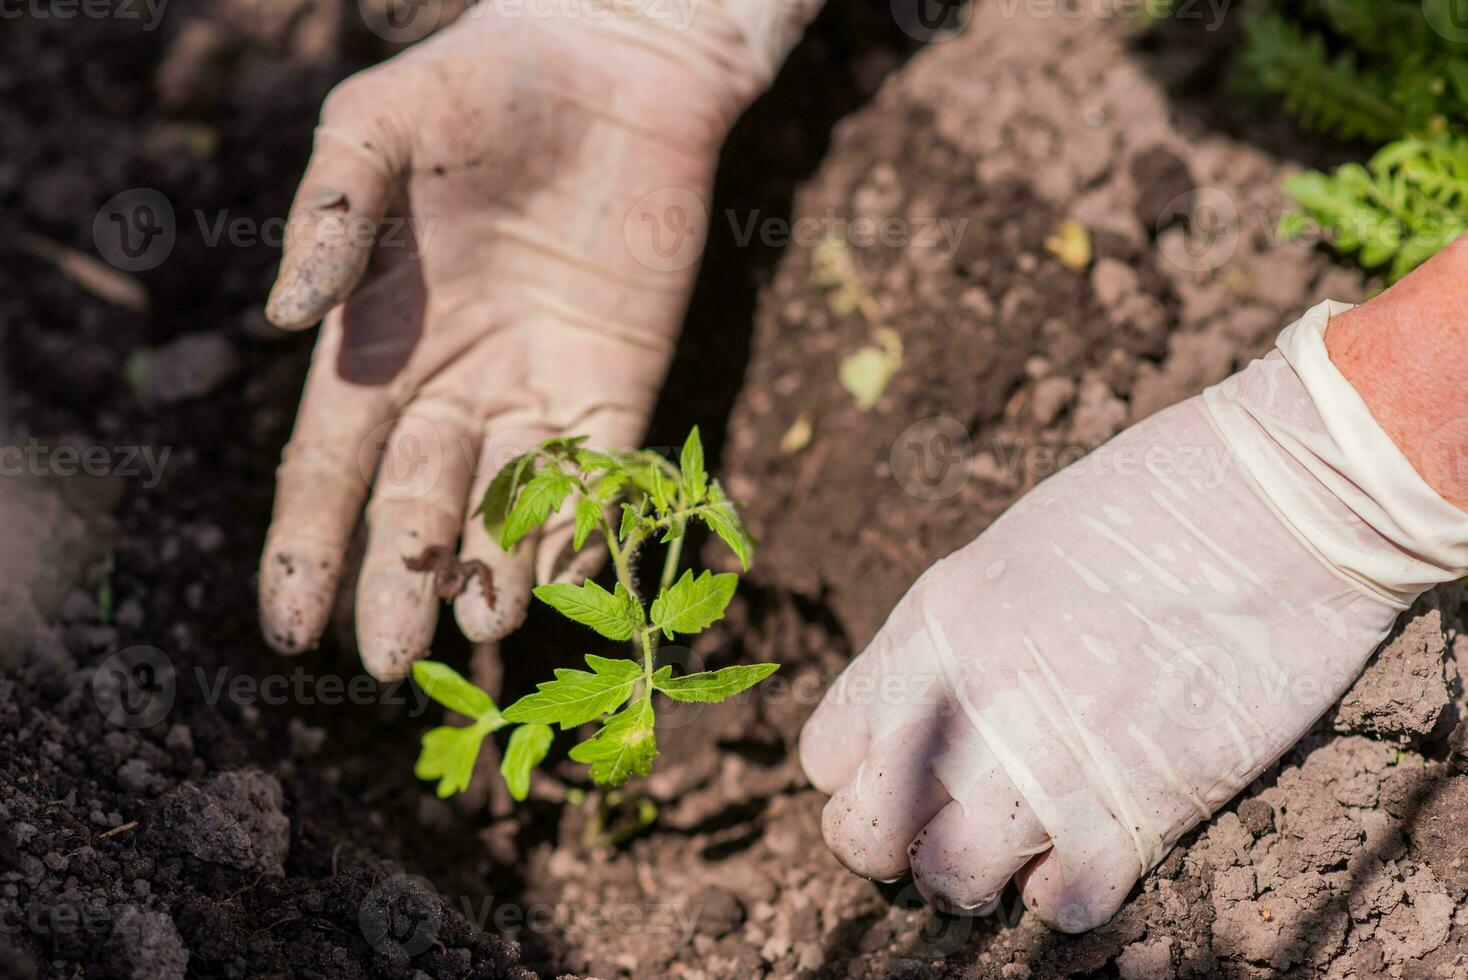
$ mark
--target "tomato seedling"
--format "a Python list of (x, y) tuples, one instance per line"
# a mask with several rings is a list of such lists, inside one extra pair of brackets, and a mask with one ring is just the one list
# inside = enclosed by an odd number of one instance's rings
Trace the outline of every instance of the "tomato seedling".
[[(490, 696), (443, 663), (422, 660), (413, 666), (414, 679), (433, 700), (473, 720), (467, 726), (441, 726), (425, 733), (415, 774), (436, 781), (442, 798), (466, 789), (483, 739), (513, 725), (500, 769), (514, 798), (525, 799), (532, 770), (546, 757), (553, 739), (553, 724), (565, 731), (598, 720), (599, 729), (569, 751), (571, 759), (588, 765), (593, 782), (610, 787), (649, 773), (656, 753), (654, 692), (680, 702), (719, 702), (748, 689), (779, 669), (769, 662), (676, 676), (671, 665), (657, 666), (658, 637), (692, 636), (720, 620), (737, 587), (737, 574), (678, 570), (689, 524), (701, 521), (728, 545), (746, 571), (754, 548), (733, 503), (707, 472), (696, 426), (683, 445), (677, 465), (654, 451), (605, 451), (585, 447), (585, 437), (553, 439), (512, 460), (496, 474), (478, 510), (490, 533), (506, 551), (574, 500), (574, 549), (580, 550), (594, 533), (602, 536), (617, 579), (611, 592), (595, 582), (547, 584), (534, 589), (535, 597), (610, 640), (630, 642), (634, 656), (628, 659), (585, 656), (586, 670), (558, 668), (553, 679), (501, 711)], [(634, 564), (643, 546), (654, 539), (666, 547), (657, 593), (649, 604), (639, 595)]]

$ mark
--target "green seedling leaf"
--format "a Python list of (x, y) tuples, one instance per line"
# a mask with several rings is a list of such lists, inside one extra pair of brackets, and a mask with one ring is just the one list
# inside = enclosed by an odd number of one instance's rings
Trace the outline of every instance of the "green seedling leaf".
[(719, 485), (715, 482), (710, 488), (708, 504), (695, 515), (722, 539), (739, 560), (742, 568), (747, 570), (752, 559), (754, 544), (734, 506), (727, 498)]
[(625, 541), (629, 535), (638, 529), (643, 522), (643, 517), (640, 511), (630, 504), (622, 503), (622, 514), (618, 534), (619, 541)]
[(556, 512), (575, 488), (575, 481), (555, 465), (548, 465), (539, 470), (524, 485), (505, 520), (500, 540), (501, 547), (509, 553), (521, 539), (534, 528), (543, 524), (552, 513)]
[(580, 550), (589, 534), (596, 529), (600, 522), (602, 514), (602, 508), (594, 499), (584, 497), (577, 501), (575, 513), (575, 520), (573, 542), (573, 549)]
[[(614, 786), (650, 771), (657, 753), (653, 691), (682, 702), (718, 702), (752, 688), (779, 668), (772, 664), (743, 665), (676, 678), (670, 665), (646, 674), (645, 658), (653, 656), (655, 629), (670, 638), (699, 632), (723, 617), (737, 585), (736, 574), (688, 571), (657, 595), (648, 614), (631, 573), (640, 548), (659, 538), (665, 544), (681, 542), (691, 520), (703, 520), (748, 568), (755, 547), (732, 502), (708, 473), (700, 431), (695, 426), (681, 448), (676, 464), (655, 451), (590, 450), (584, 437), (555, 438), (512, 460), (495, 475), (476, 511), (491, 534), (507, 552), (572, 500), (575, 549), (583, 548), (594, 532), (607, 531), (610, 508), (619, 507), (617, 582), (612, 592), (593, 582), (576, 585), (556, 583), (534, 589), (537, 598), (609, 639), (634, 644), (632, 660), (586, 656), (586, 669), (556, 669), (554, 678), (501, 712), (492, 698), (448, 666), (428, 660), (413, 666), (414, 679), (433, 700), (474, 720), (465, 727), (441, 726), (424, 734), (415, 772), (445, 798), (468, 788), (485, 737), (515, 723), (499, 769), (514, 799), (526, 799), (534, 769), (547, 758), (557, 724), (564, 730), (600, 720), (596, 733), (569, 753), (573, 760), (588, 764), (594, 782)], [(675, 543), (664, 557), (665, 574), (676, 572), (681, 551)], [(654, 808), (640, 815), (633, 831), (656, 815)]]
[(597, 450), (581, 449), (576, 453), (576, 463), (583, 473), (590, 473), (596, 471), (605, 471), (609, 473), (615, 473), (623, 471), (623, 463), (611, 454)]
[(667, 511), (669, 507), (668, 487), (666, 478), (660, 466), (652, 466), (650, 470), (651, 498), (655, 507), (660, 514)]
[(641, 624), (638, 605), (633, 597), (619, 583), (615, 593), (609, 593), (594, 581), (590, 580), (579, 586), (562, 582), (537, 587), (533, 591), (534, 595), (574, 621), (588, 626), (606, 638), (619, 641), (630, 639)]
[(640, 666), (631, 660), (604, 658), (589, 654), (585, 659), (593, 672), (564, 668), (555, 669), (556, 680), (538, 684), (536, 693), (525, 696), (504, 711), (506, 721), (524, 723), (559, 724), (563, 730), (570, 729), (614, 710), (625, 702), (643, 675)]
[(645, 696), (610, 718), (592, 738), (574, 747), (569, 754), (573, 760), (589, 764), (592, 779), (602, 785), (619, 785), (633, 776), (647, 775), (651, 770), (652, 760), (657, 755), (653, 709), (650, 698)]
[(497, 472), (485, 494), (476, 513), (483, 518), (486, 529), (492, 540), (498, 541), (502, 539), (505, 523), (515, 497), (525, 480), (529, 479), (537, 453), (531, 452), (515, 457)]
[(671, 639), (675, 633), (691, 634), (699, 632), (721, 618), (737, 587), (738, 577), (732, 573), (713, 574), (707, 571), (695, 579), (691, 570), (686, 570), (679, 580), (658, 595), (651, 607), (652, 624)]
[(653, 675), (654, 687), (676, 701), (685, 702), (719, 702), (752, 687), (779, 669), (779, 664), (734, 665), (718, 671), (698, 673), (675, 678), (663, 676), (661, 670)]
[(603, 504), (610, 504), (619, 494), (628, 481), (628, 477), (625, 472), (617, 471), (608, 473), (599, 480), (592, 489), (592, 496), (599, 502)]
[(694, 506), (704, 501), (708, 491), (708, 476), (705, 466), (704, 455), (699, 429), (695, 425), (682, 448), (680, 458), (680, 467), (684, 500), (685, 506)]
[(446, 664), (428, 660), (415, 662), (412, 668), (412, 675), (415, 682), (432, 700), (452, 710), (477, 720), (494, 721), (500, 719), (500, 712), (491, 697)]
[(464, 790), (468, 787), (482, 742), (498, 725), (487, 721), (480, 721), (465, 727), (443, 726), (432, 729), (423, 736), (421, 751), (414, 770), (416, 778), (427, 780), (438, 780), (437, 795), (441, 798), (447, 798)]
[(500, 769), (513, 798), (518, 801), (522, 801), (527, 797), (531, 772), (546, 756), (554, 737), (552, 729), (545, 724), (529, 724), (518, 726), (512, 733)]
[(542, 452), (557, 459), (569, 459), (579, 455), (579, 448), (590, 438), (587, 436), (553, 438), (544, 442), (539, 447)]

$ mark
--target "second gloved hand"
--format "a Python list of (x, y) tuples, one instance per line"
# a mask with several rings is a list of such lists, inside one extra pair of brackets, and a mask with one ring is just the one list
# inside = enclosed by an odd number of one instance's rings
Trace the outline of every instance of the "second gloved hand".
[(802, 732), (801, 757), (812, 783), (833, 795), (823, 815), (826, 840), (849, 868), (876, 879), (893, 879), (911, 870), (921, 891), (953, 908), (986, 912), (1013, 876), (1027, 908), (1054, 927), (1075, 932), (1103, 923), (1188, 829), (1206, 819), (1292, 745), (1351, 682), (1398, 616), (1421, 591), (1468, 569), (1468, 518), (1420, 477), (1327, 356), (1323, 332), (1339, 305), (1321, 304), (1281, 335), (1278, 350), (1199, 396), (1147, 419), (1034, 489), (976, 540), (933, 567), (910, 589), (870, 647), (841, 676)]

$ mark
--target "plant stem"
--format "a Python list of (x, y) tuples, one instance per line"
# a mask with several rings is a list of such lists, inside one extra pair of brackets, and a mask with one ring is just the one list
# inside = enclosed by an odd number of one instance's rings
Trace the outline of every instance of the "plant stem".
[(617, 579), (640, 604), (641, 601), (636, 589), (631, 573), (627, 553), (619, 544), (616, 533), (609, 521), (604, 518), (601, 522), (601, 529), (607, 544), (609, 553), (612, 558), (615, 572)]
[(684, 536), (680, 536), (670, 543), (665, 556), (665, 560), (660, 583), (660, 591), (670, 588), (676, 579), (684, 540)]
[[(646, 613), (632, 577), (628, 558), (629, 550), (621, 547), (617, 539), (617, 535), (610, 522), (604, 518), (601, 523), (602, 531), (612, 558), (617, 579), (644, 611), (642, 619), (646, 619)], [(654, 652), (651, 640), (652, 630), (646, 626), (637, 631), (637, 641), (634, 645), (635, 650), (639, 644), (643, 664), (644, 676), (649, 682), (654, 670)]]
[(642, 628), (637, 633), (641, 643), (645, 678), (649, 681), (654, 671), (654, 647), (652, 641), (655, 631), (651, 628)]

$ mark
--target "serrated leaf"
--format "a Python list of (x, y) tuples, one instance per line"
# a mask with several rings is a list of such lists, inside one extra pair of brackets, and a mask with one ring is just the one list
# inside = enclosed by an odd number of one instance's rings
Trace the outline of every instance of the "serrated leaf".
[(577, 452), (575, 459), (578, 467), (585, 473), (603, 470), (609, 472), (618, 472), (622, 470), (623, 464), (621, 460), (609, 453), (598, 450), (582, 449)]
[(415, 682), (432, 700), (452, 710), (477, 720), (493, 721), (499, 719), (500, 712), (491, 697), (446, 664), (428, 660), (421, 660), (413, 664), (412, 675)]
[(515, 497), (524, 481), (529, 478), (532, 466), (537, 454), (532, 452), (515, 457), (499, 470), (491, 482), (475, 514), (482, 516), (487, 531), (492, 540), (501, 541), (506, 520)]
[(651, 606), (651, 620), (654, 626), (662, 630), (670, 640), (675, 633), (691, 634), (699, 632), (721, 618), (737, 586), (738, 576), (731, 573), (714, 574), (706, 571), (695, 579), (691, 570), (687, 570), (679, 580), (658, 595)]
[(779, 669), (779, 664), (734, 665), (718, 671), (698, 673), (675, 678), (661, 676), (661, 671), (654, 674), (653, 681), (655, 688), (675, 700), (682, 702), (719, 702), (752, 687)]
[(496, 726), (482, 721), (465, 727), (443, 726), (432, 729), (423, 736), (421, 750), (414, 771), (418, 778), (426, 780), (438, 780), (437, 795), (441, 798), (446, 798), (464, 790), (468, 787), (482, 742)]
[(752, 559), (754, 546), (753, 541), (739, 516), (734, 504), (726, 498), (721, 488), (716, 482), (710, 488), (709, 503), (695, 515), (722, 539), (739, 560), (743, 569), (747, 570)]
[(618, 471), (606, 474), (591, 488), (593, 497), (602, 504), (609, 504), (616, 498), (628, 481), (628, 475), (624, 472)]
[(618, 535), (619, 541), (625, 541), (629, 535), (642, 523), (642, 514), (630, 504), (624, 503), (622, 507), (622, 512)]
[(666, 478), (661, 467), (653, 466), (650, 471), (651, 495), (652, 502), (659, 513), (667, 511), (669, 506), (668, 488)]
[(552, 729), (546, 724), (530, 724), (519, 726), (512, 732), (500, 769), (513, 798), (518, 801), (522, 801), (527, 797), (531, 772), (546, 756), (554, 737)]
[(547, 440), (541, 444), (540, 449), (543, 453), (559, 459), (567, 459), (579, 455), (579, 447), (588, 440), (588, 436), (583, 435), (572, 437), (560, 437)]
[(705, 466), (704, 453), (698, 427), (694, 426), (682, 448), (680, 456), (680, 467), (684, 500), (685, 506), (695, 506), (705, 499), (708, 489), (708, 476)]
[(615, 594), (608, 592), (594, 581), (589, 580), (580, 586), (564, 583), (556, 583), (540, 586), (533, 590), (534, 595), (574, 621), (588, 626), (606, 638), (619, 641), (630, 639), (641, 624), (634, 598), (620, 585)]
[(544, 523), (551, 514), (556, 512), (575, 488), (575, 484), (571, 477), (554, 465), (548, 465), (540, 470), (524, 484), (505, 521), (500, 541), (503, 549), (508, 553), (531, 530)]
[(602, 785), (619, 785), (633, 776), (646, 775), (651, 771), (652, 762), (657, 753), (656, 747), (654, 713), (650, 698), (642, 697), (632, 705), (610, 718), (594, 736), (574, 747), (569, 754), (573, 760), (589, 764), (592, 779)]
[(526, 696), (504, 710), (504, 717), (508, 722), (558, 724), (565, 730), (587, 722), (615, 709), (625, 702), (643, 675), (640, 666), (629, 660), (603, 658), (588, 654), (586, 661), (593, 672), (564, 668), (555, 669), (556, 680), (539, 684), (535, 693)]
[(598, 527), (602, 516), (602, 508), (596, 501), (589, 498), (581, 498), (577, 503), (575, 513), (575, 527), (573, 539), (573, 549), (580, 550), (589, 534)]

